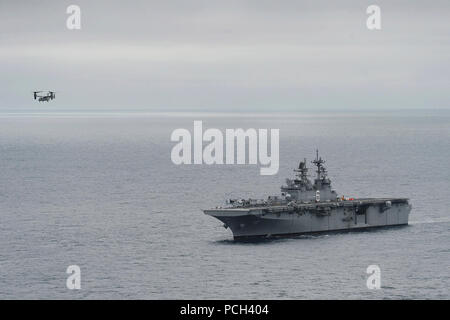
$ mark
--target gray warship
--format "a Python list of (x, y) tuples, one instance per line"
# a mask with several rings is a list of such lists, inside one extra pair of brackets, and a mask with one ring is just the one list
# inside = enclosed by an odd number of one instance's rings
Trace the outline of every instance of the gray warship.
[(225, 207), (218, 207), (202, 211), (206, 214), (216, 218), (223, 222), (225, 228), (230, 228), (233, 234), (234, 240), (247, 240), (259, 238), (284, 237), (291, 237), (304, 234), (309, 234), (358, 230), (391, 226), (407, 225), (411, 206), (408, 198), (348, 198), (338, 195), (331, 187), (331, 182), (327, 175), (327, 171), (324, 166), (325, 162), (316, 151), (316, 159), (312, 161), (316, 168), (316, 177), (313, 184), (309, 179), (306, 159), (300, 162), (298, 169), (294, 169), (295, 175), (294, 179), (286, 179), (286, 185), (281, 187), (281, 196), (269, 196), (266, 200), (246, 199), (229, 199)]

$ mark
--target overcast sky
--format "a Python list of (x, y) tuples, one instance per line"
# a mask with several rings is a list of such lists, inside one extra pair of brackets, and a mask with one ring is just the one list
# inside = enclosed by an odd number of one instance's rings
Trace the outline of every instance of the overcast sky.
[[(182, 111), (196, 110), (215, 111), (246, 111), (434, 108), (450, 108), (450, 1), (363, 1), (301, 1), (231, 0), (105, 1), (22, 1), (0, 0), (0, 110), (18, 110), (38, 108), (39, 104), (32, 100), (32, 91), (36, 89), (57, 90), (57, 99), (44, 106), (60, 110), (91, 109)], [(372, 32), (366, 28), (366, 9), (371, 3), (381, 6), (382, 30)], [(81, 30), (73, 31), (66, 29), (66, 7), (74, 3), (81, 7)]]

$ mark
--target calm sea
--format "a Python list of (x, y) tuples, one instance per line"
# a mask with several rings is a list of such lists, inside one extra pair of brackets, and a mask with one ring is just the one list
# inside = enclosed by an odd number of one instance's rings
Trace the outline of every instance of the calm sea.
[[(123, 299), (133, 298), (144, 299), (315, 299), (384, 298), (393, 299), (450, 298), (450, 164), (450, 112), (422, 112), (392, 113), (311, 113), (263, 115), (249, 114), (56, 113), (40, 114), (0, 114), (0, 298)], [(304, 237), (255, 243), (233, 243), (230, 231), (223, 228), (219, 221), (203, 214), (200, 210), (222, 204), (229, 197), (262, 197), (279, 193), (279, 189), (301, 158), (313, 159), (316, 147), (326, 160), (330, 178), (337, 193), (352, 197), (409, 197), (413, 206), (409, 226), (395, 229)], [(204, 128), (280, 128), (280, 170), (276, 176), (260, 176), (258, 166), (236, 165), (174, 165), (170, 160), (172, 130), (179, 128), (193, 129), (193, 120), (202, 120)], [(66, 289), (66, 269), (70, 264), (81, 267), (81, 290)], [(366, 268), (373, 263), (381, 268), (381, 290), (368, 290)]]

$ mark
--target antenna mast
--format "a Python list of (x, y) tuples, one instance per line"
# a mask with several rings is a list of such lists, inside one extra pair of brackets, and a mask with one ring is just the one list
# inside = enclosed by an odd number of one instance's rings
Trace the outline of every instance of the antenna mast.
[(317, 167), (317, 180), (319, 180), (321, 179), (321, 175), (324, 171), (323, 163), (324, 165), (325, 161), (321, 157), (319, 158), (318, 148), (317, 150), (316, 148), (316, 159), (311, 162)]

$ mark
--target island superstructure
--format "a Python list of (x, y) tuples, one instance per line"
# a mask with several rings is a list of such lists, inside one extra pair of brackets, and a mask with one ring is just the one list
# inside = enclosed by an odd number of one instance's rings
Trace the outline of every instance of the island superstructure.
[(226, 206), (202, 211), (206, 214), (223, 221), (225, 228), (230, 228), (235, 240), (268, 237), (286, 237), (304, 234), (329, 232), (334, 231), (346, 231), (391, 226), (407, 225), (411, 206), (407, 198), (347, 198), (339, 195), (333, 190), (324, 165), (325, 161), (319, 156), (317, 150), (316, 157), (312, 162), (316, 168), (314, 183), (309, 179), (306, 158), (301, 162), (295, 172), (295, 179), (286, 179), (286, 185), (281, 187), (281, 196), (269, 196), (266, 200), (246, 199), (230, 199)]

